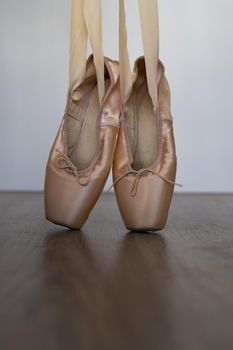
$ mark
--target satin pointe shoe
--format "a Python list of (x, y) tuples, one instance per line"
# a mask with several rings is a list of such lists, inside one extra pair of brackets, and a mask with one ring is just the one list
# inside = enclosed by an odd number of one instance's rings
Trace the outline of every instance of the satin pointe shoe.
[(121, 113), (121, 122), (118, 140), (114, 158), (113, 179), (116, 196), (121, 215), (128, 230), (137, 231), (155, 231), (163, 229), (166, 223), (175, 183), (177, 161), (173, 131), (173, 122), (170, 109), (170, 92), (163, 65), (158, 58), (158, 21), (157, 2), (153, 0), (147, 3), (139, 2), (145, 57), (141, 57), (136, 61), (132, 76), (130, 69), (129, 59), (126, 45), (127, 41), (124, 1), (120, 0), (120, 76), (122, 108)]
[[(70, 85), (65, 113), (58, 133), (49, 156), (46, 170), (44, 195), (45, 213), (47, 219), (53, 223), (65, 226), (71, 229), (79, 229), (83, 226), (100, 195), (107, 179), (112, 165), (119, 127), (120, 102), (118, 62), (103, 57), (102, 51), (101, 30), (101, 9), (99, 0), (95, 0), (95, 10), (93, 14), (92, 1), (85, 0), (85, 2), (79, 1), (73, 1), (72, 18), (71, 55), (70, 72)], [(86, 48), (87, 34), (89, 34), (93, 49), (93, 54), (86, 62)]]

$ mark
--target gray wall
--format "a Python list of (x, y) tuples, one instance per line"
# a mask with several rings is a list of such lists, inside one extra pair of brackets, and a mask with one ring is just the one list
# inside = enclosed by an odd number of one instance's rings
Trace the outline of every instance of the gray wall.
[[(174, 121), (179, 165), (177, 180), (185, 185), (181, 191), (233, 191), (233, 117), (232, 112), (233, 90), (233, 23), (232, 19), (233, 7), (233, 0), (175, 0), (159, 0), (161, 35), (161, 58), (165, 64), (172, 92)], [(1, 114), (0, 137), (0, 190), (41, 190), (43, 186), (44, 169), (50, 147), (59, 125), (65, 105), (68, 82), (68, 59), (70, 16), (70, 2), (66, 0), (0, 0), (0, 100)], [(118, 57), (118, 0), (103, 0), (104, 14), (104, 40), (105, 54), (114, 58)], [(132, 62), (141, 52), (141, 39), (137, 4), (136, 0), (125, 0), (128, 13), (129, 45)]]

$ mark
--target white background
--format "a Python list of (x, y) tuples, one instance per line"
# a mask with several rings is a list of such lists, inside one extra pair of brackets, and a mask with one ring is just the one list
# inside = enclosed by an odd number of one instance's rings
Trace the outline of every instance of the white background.
[[(233, 191), (233, 115), (232, 111), (233, 95), (233, 0), (160, 0), (160, 56), (165, 65), (172, 94), (172, 109), (174, 120), (179, 165), (177, 179), (184, 184), (183, 192), (222, 192)], [(50, 148), (60, 122), (65, 105), (68, 82), (68, 60), (70, 17), (70, 2), (66, 0), (0, 0), (0, 169), (0, 190), (42, 190), (45, 166)], [(118, 0), (103, 0), (103, 22), (105, 55), (118, 59)], [(128, 17), (129, 45), (132, 62), (141, 53), (141, 40), (137, 0), (126, 0)]]

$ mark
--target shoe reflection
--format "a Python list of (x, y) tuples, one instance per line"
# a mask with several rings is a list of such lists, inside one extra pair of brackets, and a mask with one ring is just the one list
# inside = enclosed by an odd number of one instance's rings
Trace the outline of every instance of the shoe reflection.
[(48, 235), (45, 241), (45, 253), (43, 257), (43, 288), (48, 300), (47, 304), (50, 317), (54, 318), (61, 329), (59, 336), (82, 348), (105, 349), (105, 344), (112, 344), (113, 338), (115, 342), (110, 349), (123, 349), (134, 345), (135, 349), (146, 348), (148, 342), (155, 340), (163, 342), (166, 337), (163, 333), (170, 324), (166, 324), (169, 319), (172, 279), (169, 260), (166, 251), (166, 243), (162, 236), (155, 234), (144, 234), (130, 233), (119, 235), (106, 235), (100, 232), (93, 233), (80, 231), (59, 231)]

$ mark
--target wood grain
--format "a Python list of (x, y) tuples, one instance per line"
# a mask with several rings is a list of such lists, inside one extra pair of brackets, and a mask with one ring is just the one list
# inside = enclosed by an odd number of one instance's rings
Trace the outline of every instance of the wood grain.
[(82, 232), (69, 231), (49, 223), (43, 217), (43, 194), (33, 193), (0, 193), (0, 350), (7, 350), (106, 350), (228, 350), (233, 350), (233, 195), (175, 195), (170, 214), (169, 222), (165, 230), (156, 234), (140, 234), (127, 232), (122, 224), (113, 194), (103, 195)]

